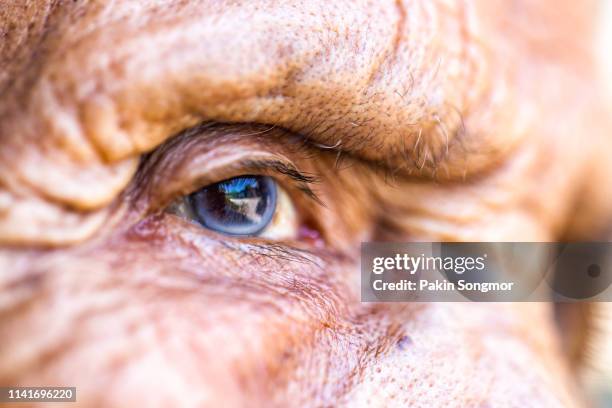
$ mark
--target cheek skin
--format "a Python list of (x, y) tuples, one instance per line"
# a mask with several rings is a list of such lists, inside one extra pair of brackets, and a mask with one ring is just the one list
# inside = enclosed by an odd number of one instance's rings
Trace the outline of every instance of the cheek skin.
[[(14, 384), (46, 383), (76, 385), (82, 406), (170, 405), (241, 406), (378, 406), (420, 404), (437, 406), (491, 404), (501, 401), (527, 402), (549, 407), (571, 403), (565, 369), (560, 365), (546, 311), (538, 305), (480, 304), (359, 304), (357, 283), (346, 278), (357, 271), (357, 264), (331, 255), (294, 260), (229, 247), (173, 218), (163, 217), (147, 221), (99, 245), (74, 249), (69, 253), (46, 254), (28, 269), (34, 278), (13, 286), (13, 293), (22, 293), (21, 300), (1, 309), (0, 331), (6, 334), (0, 354), (0, 382)], [(537, 325), (537, 334), (527, 330)]]

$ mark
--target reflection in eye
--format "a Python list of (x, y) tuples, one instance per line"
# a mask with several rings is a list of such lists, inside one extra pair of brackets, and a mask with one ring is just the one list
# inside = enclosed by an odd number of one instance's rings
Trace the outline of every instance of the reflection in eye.
[(203, 188), (188, 196), (188, 200), (199, 223), (208, 228), (216, 231), (233, 235), (255, 235), (266, 227), (270, 221), (274, 213), (276, 205), (276, 184), (270, 177), (260, 176), (242, 176), (220, 182), (210, 186)]
[(170, 208), (171, 212), (195, 222), (206, 228), (228, 235), (245, 236), (260, 236), (272, 239), (282, 239), (295, 237), (297, 230), (297, 217), (289, 196), (270, 176), (244, 175), (219, 182), (205, 187), (181, 199), (179, 203)]

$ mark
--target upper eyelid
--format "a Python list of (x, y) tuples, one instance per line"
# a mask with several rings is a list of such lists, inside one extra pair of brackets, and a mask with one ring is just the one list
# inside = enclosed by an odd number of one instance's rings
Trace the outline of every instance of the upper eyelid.
[[(313, 174), (299, 170), (293, 163), (275, 159), (262, 159), (256, 160), (246, 159), (244, 160), (239, 160), (231, 164), (228, 168), (229, 174), (234, 174), (230, 177), (220, 177), (200, 186), (192, 190), (196, 191), (198, 189), (230, 178), (252, 173), (263, 175), (276, 176), (286, 176), (296, 183), (295, 188), (303, 193), (310, 199), (321, 206), (325, 207), (324, 203), (310, 186), (320, 181), (319, 177)], [(186, 192), (184, 195), (190, 194)]]
[(299, 161), (307, 162), (314, 149), (302, 143), (296, 143), (294, 139), (283, 141), (282, 137), (288, 136), (282, 129), (275, 139), (255, 137), (249, 132), (247, 125), (222, 128), (224, 134), (219, 134), (216, 128), (204, 127), (202, 132), (188, 130), (149, 154), (143, 157), (140, 167), (131, 187), (130, 196), (133, 202), (140, 202), (152, 212), (169, 204), (172, 199), (189, 194), (200, 188), (237, 176), (252, 173), (286, 178), (291, 181), (288, 187), (302, 192), (309, 198), (322, 205), (322, 202), (310, 186), (319, 181), (318, 177), (311, 173), (299, 169), (290, 156)]

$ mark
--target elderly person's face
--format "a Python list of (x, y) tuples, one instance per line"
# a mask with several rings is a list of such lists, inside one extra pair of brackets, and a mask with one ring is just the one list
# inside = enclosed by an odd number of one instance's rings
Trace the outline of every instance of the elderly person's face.
[(369, 304), (359, 302), (359, 248), (362, 241), (544, 241), (582, 237), (602, 226), (610, 187), (604, 180), (610, 163), (590, 46), (595, 11), (583, 2), (421, 1), (177, 1), (7, 1), (0, 6), (0, 239), (0, 385), (70, 385), (78, 388), (78, 402), (86, 406), (176, 405), (217, 406), (408, 406), (571, 405), (580, 402), (549, 304)]

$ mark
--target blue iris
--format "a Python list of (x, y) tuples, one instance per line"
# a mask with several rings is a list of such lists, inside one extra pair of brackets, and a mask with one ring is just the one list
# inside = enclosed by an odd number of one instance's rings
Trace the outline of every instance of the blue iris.
[(246, 175), (233, 178), (202, 188), (189, 196), (188, 201), (198, 222), (206, 228), (230, 235), (256, 235), (266, 228), (272, 219), (276, 208), (277, 188), (275, 181), (271, 177)]

